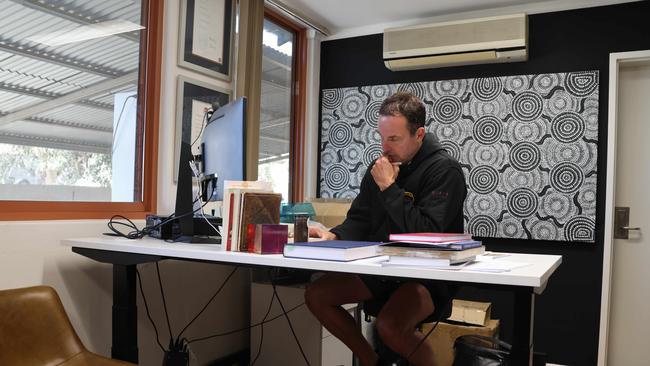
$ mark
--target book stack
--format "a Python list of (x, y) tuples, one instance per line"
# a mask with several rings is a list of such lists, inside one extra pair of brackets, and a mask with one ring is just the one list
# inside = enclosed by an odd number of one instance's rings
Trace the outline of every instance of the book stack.
[(404, 234), (393, 234), (389, 235), (390, 242), (380, 245), (377, 250), (379, 255), (386, 255), (390, 258), (381, 264), (387, 266), (426, 266), (436, 268), (445, 268), (467, 263), (474, 260), (477, 256), (484, 253), (485, 249), (481, 242), (473, 239), (470, 234), (442, 233), (406, 233)]
[(281, 194), (272, 192), (272, 188), (270, 182), (254, 181), (224, 181), (224, 198), (222, 212), (223, 225), (222, 234), (222, 248), (229, 251), (248, 251), (248, 243), (254, 243), (254, 238), (248, 239), (249, 224), (279, 224), (280, 216), (280, 210)]

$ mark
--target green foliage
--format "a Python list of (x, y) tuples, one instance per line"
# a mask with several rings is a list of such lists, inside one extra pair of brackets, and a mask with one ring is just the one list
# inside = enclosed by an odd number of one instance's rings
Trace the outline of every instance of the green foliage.
[(19, 175), (34, 184), (85, 185), (109, 187), (111, 183), (111, 156), (107, 154), (94, 153), (37, 147), (17, 145), (0, 144), (0, 182), (7, 183), (15, 183), (15, 175)]

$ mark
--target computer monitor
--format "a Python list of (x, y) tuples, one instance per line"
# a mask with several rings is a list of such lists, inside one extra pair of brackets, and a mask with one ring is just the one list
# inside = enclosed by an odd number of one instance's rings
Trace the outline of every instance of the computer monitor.
[[(223, 180), (245, 180), (245, 131), (244, 127), (246, 100), (243, 96), (236, 100), (218, 109), (213, 113), (205, 127), (202, 136), (201, 160), (203, 161), (199, 183), (203, 186), (203, 201), (210, 200), (214, 201), (223, 199)], [(192, 191), (194, 175), (189, 163), (196, 158), (192, 156), (189, 139), (181, 141), (175, 214), (178, 220), (181, 237), (175, 241), (199, 243), (218, 243), (218, 240), (206, 239), (195, 236), (194, 219), (194, 205), (196, 197)]]
[(223, 201), (224, 181), (229, 180), (245, 180), (245, 126), (246, 97), (241, 97), (214, 111), (203, 132), (202, 143), (202, 167), (204, 199), (214, 201)]

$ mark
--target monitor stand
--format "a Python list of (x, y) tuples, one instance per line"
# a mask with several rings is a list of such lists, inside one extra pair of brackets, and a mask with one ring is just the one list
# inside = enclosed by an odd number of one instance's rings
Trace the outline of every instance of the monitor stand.
[[(181, 143), (179, 161), (175, 214), (181, 216), (178, 218), (181, 235), (173, 242), (203, 244), (220, 244), (222, 239), (218, 236), (195, 235), (194, 215), (189, 213), (193, 211), (193, 204), (194, 198), (192, 190), (193, 180), (193, 174), (188, 163), (192, 160), (191, 147), (188, 141), (183, 140)], [(182, 137), (186, 137), (185, 132)]]

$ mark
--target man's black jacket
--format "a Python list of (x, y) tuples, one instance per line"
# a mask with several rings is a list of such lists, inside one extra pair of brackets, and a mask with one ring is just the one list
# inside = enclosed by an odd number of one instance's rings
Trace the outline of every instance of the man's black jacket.
[(467, 193), (464, 176), (459, 163), (446, 152), (438, 140), (431, 134), (427, 133), (419, 150), (410, 163), (402, 164), (396, 181), (381, 193), (370, 172), (372, 164), (367, 170), (362, 180), (359, 194), (353, 202), (344, 222), (330, 230), (342, 240), (387, 241), (390, 233), (422, 232), (463, 232), (463, 203)]

